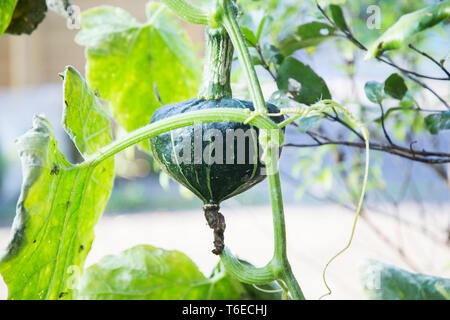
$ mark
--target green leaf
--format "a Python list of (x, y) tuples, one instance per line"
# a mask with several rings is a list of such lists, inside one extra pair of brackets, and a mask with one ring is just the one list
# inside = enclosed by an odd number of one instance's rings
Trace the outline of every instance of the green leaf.
[(366, 54), (366, 59), (380, 56), (383, 52), (400, 48), (406, 41), (409, 41), (411, 36), (435, 25), (442, 21), (446, 20), (450, 15), (450, 1), (444, 1), (446, 2), (426, 7), (402, 16), (398, 21), (387, 30), (374, 42), (370, 46)]
[(338, 5), (332, 4), (329, 7), (331, 12), (331, 16), (333, 21), (337, 26), (343, 30), (344, 30), (348, 31), (349, 29), (344, 16), (342, 8)]
[(162, 300), (185, 300), (212, 299), (216, 300), (254, 298), (253, 289), (249, 291), (238, 281), (230, 277), (219, 264), (214, 270), (211, 276), (207, 278), (201, 273), (196, 265), (184, 254), (178, 251), (168, 251), (148, 245), (140, 245), (124, 251), (120, 254), (107, 256), (103, 258), (96, 264), (86, 269), (80, 280), (80, 284), (77, 293), (77, 299), (102, 300), (151, 300), (155, 299)]
[(2, 0), (2, 4), (0, 6), (0, 36), (1, 36), (9, 25), (13, 16), (14, 10), (18, 1), (19, 0)]
[(303, 117), (298, 120), (298, 131), (302, 133), (304, 133), (308, 130), (314, 125), (318, 122), (320, 121), (321, 117), (319, 116), (311, 116), (307, 117)]
[[(0, 271), (9, 290), (9, 299), (70, 299), (72, 295), (73, 272), (78, 273), (82, 268), (94, 237), (93, 229), (105, 206), (113, 185), (114, 173), (114, 164), (112, 158), (95, 167), (88, 166), (82, 167), (70, 164), (58, 148), (51, 125), (43, 117), (35, 116), (32, 129), (16, 140), (23, 170), (23, 183), (13, 227), (11, 239), (0, 259)], [(102, 106), (79, 73), (69, 66), (62, 75), (64, 79), (64, 95), (65, 103), (63, 123), (65, 129), (84, 158), (89, 156), (112, 141), (111, 126)]]
[(384, 85), (384, 92), (396, 99), (401, 100), (405, 95), (408, 89), (403, 78), (398, 74), (397, 73), (393, 73), (385, 80)]
[(268, 15), (264, 15), (264, 16), (261, 20), (259, 25), (258, 28), (256, 36), (257, 41), (259, 42), (262, 36), (265, 36), (269, 31), (270, 25), (271, 25), (273, 21), (273, 17), (272, 17)]
[(6, 31), (7, 33), (19, 35), (22, 34), (31, 34), (43, 20), (45, 16), (47, 9), (46, 0), (18, 0), (17, 4), (14, 11), (12, 19)]
[(287, 57), (293, 53), (297, 50), (304, 48), (312, 47), (316, 46), (329, 37), (334, 35), (335, 29), (328, 24), (314, 21), (298, 26), (293, 34), (288, 36), (281, 40), (279, 45), (280, 51), (283, 55)]
[(443, 278), (417, 273), (412, 273), (394, 266), (386, 264), (373, 260), (369, 260), (360, 268), (361, 276), (361, 280), (364, 287), (365, 294), (371, 299), (376, 300), (437, 300), (450, 299), (450, 279)]
[(89, 84), (93, 90), (97, 89), (101, 97), (110, 101), (116, 119), (126, 130), (131, 131), (149, 123), (153, 113), (160, 105), (156, 98), (154, 84), (156, 84), (161, 99), (166, 104), (187, 100), (195, 96), (200, 77), (200, 70), (193, 49), (175, 17), (165, 6), (157, 3), (149, 3), (147, 10), (148, 21), (144, 24), (140, 23), (128, 13), (122, 9), (108, 6), (97, 7), (83, 12), (81, 19), (82, 29), (76, 37), (76, 42), (87, 47), (87, 77)]
[(254, 47), (258, 42), (256, 35), (253, 32), (253, 31), (246, 27), (242, 26), (241, 29), (242, 32), (244, 36), (247, 41), (249, 46)]
[[(291, 87), (290, 79), (292, 79), (301, 85), (298, 96), (294, 99), (298, 102), (306, 104), (312, 104), (323, 99), (331, 99), (331, 96), (325, 81), (319, 76), (308, 66), (297, 60), (292, 57), (287, 57), (280, 66), (277, 82), (278, 88), (284, 91), (292, 91), (290, 87)], [(297, 91), (295, 87), (293, 91)]]
[(444, 111), (446, 112), (442, 112), (429, 115), (425, 117), (424, 121), (425, 125), (429, 132), (433, 134), (437, 134), (439, 130), (446, 130), (450, 129), (450, 111)]
[(375, 81), (370, 81), (366, 83), (364, 87), (365, 93), (367, 97), (371, 102), (376, 103), (380, 103), (383, 99), (384, 94), (383, 91), (383, 84), (380, 83)]

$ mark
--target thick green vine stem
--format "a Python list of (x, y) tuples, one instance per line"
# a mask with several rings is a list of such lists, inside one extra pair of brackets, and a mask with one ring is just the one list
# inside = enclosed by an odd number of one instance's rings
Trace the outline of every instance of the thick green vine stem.
[[(286, 253), (286, 239), (285, 224), (283, 204), (280, 179), (278, 171), (278, 158), (274, 157), (278, 152), (278, 148), (273, 148), (274, 142), (279, 142), (279, 139), (273, 139), (272, 132), (267, 132), (267, 139), (261, 139), (260, 143), (264, 149), (269, 184), (272, 209), (274, 233), (274, 255), (272, 260), (266, 267), (270, 269), (277, 280), (281, 280), (285, 283), (294, 299), (304, 299), (304, 296), (292, 272)], [(267, 112), (265, 101), (254, 66), (251, 59), (250, 54), (243, 35), (240, 29), (237, 21), (235, 12), (236, 8), (233, 0), (218, 0), (219, 6), (217, 10), (215, 18), (227, 31), (230, 37), (239, 59), (245, 71), (249, 85), (251, 96), (255, 106), (256, 113), (263, 113)], [(242, 268), (240, 273), (245, 274), (249, 270)], [(233, 267), (227, 264), (227, 260), (224, 260), (225, 268)], [(254, 119), (247, 120), (247, 122), (253, 123)]]
[(226, 246), (221, 255), (221, 260), (224, 265), (227, 272), (231, 274), (236, 278), (242, 282), (252, 284), (265, 284), (276, 280), (275, 274), (271, 270), (270, 265), (262, 268), (257, 268), (242, 264), (229, 250)]
[(210, 20), (208, 12), (201, 9), (183, 0), (160, 0), (165, 4), (181, 18), (184, 20), (194, 24), (208, 25)]
[[(249, 117), (250, 109), (222, 108), (216, 108), (209, 110), (200, 110), (176, 115), (147, 125), (128, 133), (124, 138), (115, 141), (99, 150), (88, 157), (81, 163), (65, 169), (69, 170), (77, 168), (92, 167), (96, 166), (106, 159), (127, 148), (140, 142), (168, 131), (202, 122), (204, 123), (219, 122), (243, 122)], [(267, 117), (261, 116), (254, 120), (252, 124), (262, 129), (274, 130), (278, 130), (277, 124)]]
[(208, 28), (206, 30), (206, 59), (204, 67), (202, 80), (198, 95), (198, 99), (213, 100), (218, 100), (225, 97), (232, 98), (232, 93), (230, 83), (231, 66), (233, 57), (233, 46), (226, 30), (222, 27), (216, 28)]
[[(294, 299), (304, 299), (303, 294), (291, 270), (286, 253), (286, 242), (285, 227), (281, 186), (278, 170), (278, 158), (273, 156), (278, 154), (281, 129), (277, 128), (277, 138), (273, 139), (271, 130), (265, 131), (260, 142), (264, 150), (264, 155), (269, 181), (273, 216), (275, 245), (274, 256), (271, 262), (265, 268), (253, 268), (243, 265), (227, 250), (220, 255), (226, 269), (233, 273), (235, 277), (252, 284), (259, 284), (276, 280), (282, 280), (286, 285)], [(261, 113), (267, 112), (266, 106), (262, 91), (243, 36), (236, 19), (237, 13), (237, 8), (234, 2), (230, 0), (217, 0), (216, 12), (210, 15), (209, 26), (225, 28), (237, 53), (239, 59), (245, 70), (256, 112)], [(208, 43), (208, 50), (212, 48), (207, 54), (207, 63), (204, 76), (204, 83), (210, 78), (225, 75), (220, 71), (226, 64), (217, 63), (211, 55), (215, 53), (220, 60), (224, 58), (217, 55), (218, 49)], [(199, 93), (199, 97), (208, 97), (213, 98), (216, 93), (216, 88), (203, 85)], [(186, 17), (182, 11), (182, 6), (176, 7), (172, 2), (171, 8), (181, 17)], [(257, 116), (245, 120), (245, 123), (256, 125)], [(219, 85), (219, 92), (226, 92)], [(214, 70), (218, 65), (220, 70)], [(166, 4), (171, 1), (163, 0)], [(225, 77), (217, 80), (223, 81)], [(183, 0), (183, 6), (187, 5)]]
[(250, 93), (255, 106), (256, 111), (263, 112), (267, 110), (264, 98), (252, 60), (244, 37), (238, 24), (236, 17), (236, 6), (232, 0), (218, 0), (219, 6), (217, 9), (215, 19), (227, 30), (238, 56), (239, 60), (242, 65), (246, 75), (250, 90)]

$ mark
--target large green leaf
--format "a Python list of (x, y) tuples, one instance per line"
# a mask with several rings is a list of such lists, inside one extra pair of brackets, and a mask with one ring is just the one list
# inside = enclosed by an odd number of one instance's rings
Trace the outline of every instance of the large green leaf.
[[(68, 162), (58, 149), (51, 125), (42, 117), (36, 116), (33, 121), (33, 127), (24, 135), (17, 139), (17, 145), (23, 168), (23, 182), (10, 242), (0, 258), (0, 272), (8, 286), (10, 299), (70, 299), (72, 294), (73, 273), (81, 270), (94, 237), (93, 229), (105, 206), (113, 185), (114, 171), (113, 159), (109, 159), (95, 167), (91, 166), (79, 167)], [(110, 122), (101, 105), (82, 77), (75, 69), (68, 67), (63, 74), (65, 104), (63, 125), (84, 158), (112, 141)]]
[(404, 15), (380, 37), (373, 43), (370, 46), (366, 55), (366, 58), (370, 58), (380, 56), (384, 51), (396, 49), (402, 46), (404, 42), (408, 41), (412, 35), (431, 27), (446, 19), (450, 16), (450, 1), (444, 1), (446, 2), (426, 7), (408, 14)]
[(281, 52), (284, 56), (288, 56), (297, 50), (304, 48), (312, 47), (316, 46), (326, 39), (333, 35), (335, 31), (334, 27), (333, 27), (328, 24), (315, 21), (303, 24), (297, 27), (293, 34), (289, 35), (280, 41), (279, 47)]
[(96, 264), (86, 269), (80, 280), (79, 287), (76, 297), (80, 299), (99, 300), (136, 300), (169, 299), (173, 300), (186, 299), (196, 300), (201, 299), (212, 299), (216, 300), (254, 298), (267, 299), (278, 297), (273, 294), (261, 293), (255, 294), (255, 287), (250, 289), (228, 275), (219, 264), (210, 277), (206, 278), (199, 270), (197, 266), (183, 253), (176, 251), (168, 251), (148, 245), (140, 245), (124, 251), (117, 255), (106, 256)]
[(435, 300), (450, 299), (450, 279), (443, 278), (422, 274), (409, 272), (391, 265), (386, 264), (373, 260), (368, 260), (361, 268), (361, 278), (366, 295), (371, 299), (378, 300)]
[(0, 35), (4, 34), (3, 33), (9, 25), (13, 16), (13, 13), (16, 6), (18, 0), (2, 0), (2, 2), (0, 6)]
[(31, 34), (43, 20), (45, 17), (47, 9), (46, 0), (19, 0), (15, 8), (12, 19), (6, 31), (8, 33), (20, 35), (21, 34)]
[(331, 99), (331, 96), (325, 81), (319, 76), (308, 66), (292, 57), (287, 57), (280, 66), (277, 81), (278, 88), (283, 91), (297, 91), (296, 88), (290, 88), (291, 84), (291, 79), (299, 83), (301, 86), (295, 100), (301, 103), (308, 104), (312, 104), (323, 99)]
[(76, 37), (76, 42), (87, 47), (87, 80), (93, 90), (98, 90), (101, 97), (111, 102), (115, 117), (124, 128), (129, 131), (148, 124), (154, 111), (160, 104), (157, 100), (154, 84), (156, 84), (161, 100), (165, 103), (171, 103), (186, 100), (195, 96), (200, 77), (198, 63), (191, 45), (172, 13), (163, 5), (155, 3), (150, 3), (147, 9), (148, 21), (144, 24), (139, 22), (128, 13), (120, 8), (105, 6), (94, 8), (83, 13), (81, 19), (82, 29)]

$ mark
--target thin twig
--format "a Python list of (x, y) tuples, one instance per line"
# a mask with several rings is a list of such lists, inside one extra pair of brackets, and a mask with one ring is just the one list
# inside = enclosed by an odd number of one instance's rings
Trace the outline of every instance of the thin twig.
[[(360, 42), (359, 42), (349, 30), (345, 30), (336, 25), (330, 18), (319, 4), (317, 4), (318, 9), (322, 14), (329, 22), (332, 26), (344, 34), (346, 38), (362, 50), (367, 51), (368, 49)], [(430, 76), (421, 74), (414, 71), (408, 70), (399, 66), (392, 61), (386, 60), (381, 57), (376, 57), (376, 59), (389, 65), (395, 68), (404, 73), (415, 75), (415, 76), (434, 80), (450, 80), (450, 77), (444, 77), (446, 78)]]
[(334, 116), (331, 115), (326, 112), (323, 112), (324, 115), (328, 118), (334, 121), (339, 123), (354, 133), (360, 140), (364, 141), (364, 139), (362, 135), (339, 117), (337, 114)]
[(256, 44), (255, 47), (260, 57), (263, 64), (263, 67), (268, 71), (272, 78), (276, 81), (277, 79), (277, 75), (270, 69), (270, 65), (267, 61), (265, 57), (259, 44)]
[[(442, 98), (432, 89), (427, 85), (414, 77), (413, 75), (418, 77), (431, 79), (438, 80), (450, 80), (450, 78), (440, 78), (432, 77), (420, 74), (413, 71), (407, 70), (398, 66), (389, 58), (385, 59), (381, 57), (377, 57), (377, 61), (378, 60), (387, 64), (397, 69), (410, 79), (414, 81), (424, 88), (429, 91), (441, 101), (448, 110), (450, 107), (446, 101)], [(356, 39), (350, 31), (342, 29), (335, 24), (329, 17), (321, 7), (317, 4), (318, 9), (322, 14), (330, 23), (334, 27), (338, 30), (342, 32), (346, 37), (349, 40), (353, 43), (359, 48), (364, 51), (367, 51), (367, 48), (360, 42)]]
[(403, 73), (413, 75), (418, 77), (423, 78), (434, 80), (439, 80), (443, 81), (450, 80), (450, 78), (444, 77), (437, 77), (425, 75), (421, 74), (417, 72), (405, 69), (401, 67), (396, 64), (391, 60), (384, 59), (383, 57), (376, 57), (376, 59), (389, 65), (397, 69)]
[[(432, 164), (450, 163), (450, 154), (441, 152), (421, 151), (414, 150), (412, 144), (407, 148), (399, 146), (393, 143), (385, 128), (383, 128), (386, 137), (391, 145), (384, 145), (380, 143), (370, 143), (370, 149), (378, 151), (385, 152), (415, 161)], [(316, 136), (306, 133), (317, 143), (313, 144), (296, 144), (294, 143), (284, 144), (288, 147), (316, 147), (324, 145), (342, 145), (359, 148), (365, 148), (363, 143), (332, 140), (328, 138), (322, 137), (322, 141), (318, 140)], [(386, 63), (400, 70), (407, 77), (429, 91), (434, 95), (448, 108), (450, 108), (446, 101), (439, 96), (436, 92), (427, 85), (413, 76), (414, 72), (401, 68), (387, 58), (389, 60), (379, 59), (379, 61)], [(318, 4), (319, 10), (329, 22), (333, 26), (344, 34), (344, 36), (362, 50), (367, 51), (366, 47), (356, 39), (350, 31), (340, 29), (328, 16)], [(334, 116), (326, 112), (323, 112), (326, 118), (336, 122), (352, 132), (363, 142), (361, 134), (340, 118), (336, 112)], [(263, 67), (268, 71), (272, 78), (276, 81), (277, 75), (271, 69), (261, 50), (260, 45), (251, 43), (255, 47), (261, 59)], [(298, 92), (289, 92), (294, 100), (298, 96)], [(418, 105), (414, 110), (424, 112), (428, 112), (431, 110), (423, 110)], [(386, 115), (392, 110), (388, 109)], [(384, 122), (383, 115), (381, 121)], [(439, 167), (432, 166), (434, 169)], [(292, 125), (296, 125), (294, 122)]]
[(442, 102), (447, 109), (450, 109), (450, 105), (441, 97), (432, 89), (427, 85), (423, 82), (416, 78), (408, 74), (405, 74), (406, 78), (407, 77), (421, 86), (426, 89), (435, 96), (438, 100)]
[(409, 45), (408, 43), (408, 47), (420, 54), (427, 58), (437, 65), (443, 72), (447, 74), (447, 75), (450, 80), (450, 72), (445, 68), (443, 64), (442, 64), (434, 58), (432, 57), (428, 54), (420, 50), (415, 47), (410, 43)]
[[(419, 162), (434, 164), (450, 163), (450, 154), (441, 152), (433, 152), (422, 150), (423, 151), (416, 150), (412, 150), (412, 146), (409, 148), (402, 147), (397, 145), (385, 145), (371, 142), (368, 147), (372, 150), (381, 151)], [(328, 138), (311, 131), (306, 132), (316, 143), (307, 143), (303, 144), (293, 143), (287, 143), (282, 146), (287, 147), (296, 147), (301, 148), (314, 147), (318, 147), (326, 145), (340, 145), (353, 147), (362, 149), (366, 146), (361, 142), (354, 142), (335, 140)]]
[(379, 107), (380, 105), (381, 115), (381, 124), (384, 135), (387, 140), (390, 144), (392, 146), (396, 145), (392, 142), (392, 141), (385, 127), (384, 116), (384, 111), (383, 106), (380, 100), (378, 103)]

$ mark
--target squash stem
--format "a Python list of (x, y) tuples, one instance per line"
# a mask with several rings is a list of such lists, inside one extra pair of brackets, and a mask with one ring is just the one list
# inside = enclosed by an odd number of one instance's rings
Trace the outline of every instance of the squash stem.
[(219, 0), (223, 11), (218, 10), (217, 12), (223, 12), (221, 16), (216, 18), (220, 18), (222, 24), (227, 31), (230, 37), (238, 56), (239, 60), (242, 65), (247, 77), (247, 80), (250, 86), (250, 94), (255, 106), (255, 110), (262, 113), (267, 111), (267, 109), (263, 95), (254, 66), (251, 60), (250, 54), (243, 35), (237, 22), (235, 13), (236, 9), (235, 5), (232, 0)]
[(226, 226), (224, 216), (219, 212), (220, 208), (218, 204), (205, 204), (203, 207), (204, 214), (208, 224), (210, 228), (214, 230), (214, 248), (211, 252), (216, 255), (220, 255), (223, 251), (225, 246), (224, 241), (224, 233)]
[[(279, 279), (284, 281), (294, 299), (304, 299), (303, 294), (291, 270), (286, 251), (286, 237), (284, 213), (282, 196), (280, 179), (278, 171), (278, 156), (275, 160), (272, 155), (275, 155), (272, 145), (275, 139), (271, 137), (272, 133), (269, 132), (267, 142), (262, 144), (266, 150), (266, 164), (269, 183), (272, 209), (274, 233), (274, 256), (272, 260), (269, 264), (273, 266), (275, 276)], [(264, 114), (267, 110), (262, 90), (243, 35), (236, 20), (234, 0), (221, 0), (219, 1), (223, 14), (219, 17), (219, 20), (227, 31), (236, 50), (239, 59), (245, 71), (249, 85), (252, 99), (254, 103), (256, 112)]]
[(204, 67), (202, 81), (199, 91), (198, 96), (199, 99), (212, 100), (218, 100), (225, 97), (232, 98), (232, 93), (230, 83), (231, 68), (234, 50), (230, 39), (225, 29), (221, 27), (217, 28), (206, 28), (206, 61)]

